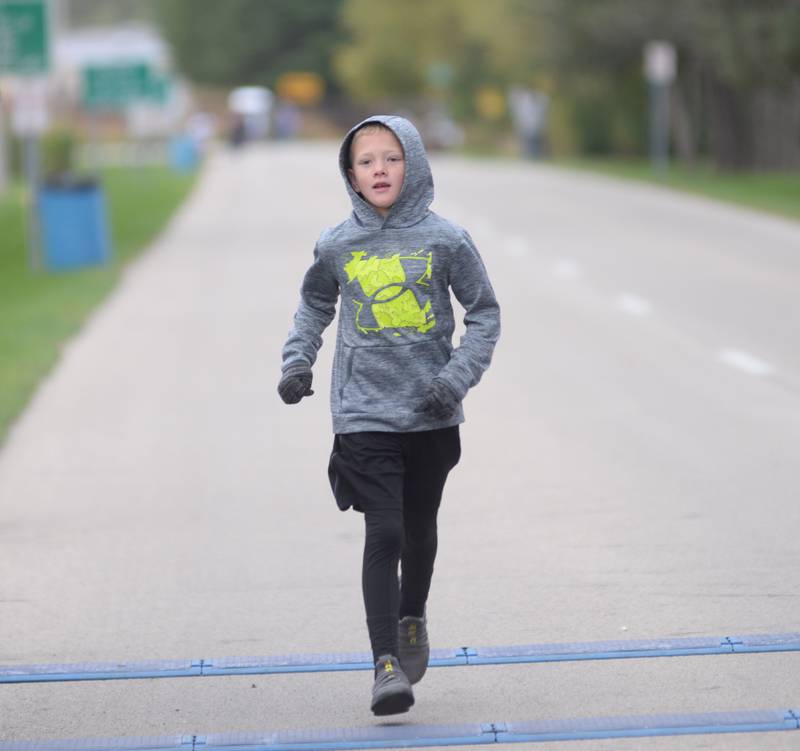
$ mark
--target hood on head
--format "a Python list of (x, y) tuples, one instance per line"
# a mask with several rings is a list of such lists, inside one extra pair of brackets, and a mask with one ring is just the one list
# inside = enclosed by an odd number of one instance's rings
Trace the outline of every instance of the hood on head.
[[(387, 115), (376, 115), (367, 118), (352, 128), (345, 137), (340, 150), (339, 159), (340, 170), (353, 206), (353, 213), (359, 223), (368, 227), (403, 227), (415, 225), (426, 216), (434, 197), (432, 176), (421, 137), (413, 124), (403, 117)], [(349, 164), (349, 154), (354, 132), (368, 123), (381, 123), (391, 129), (402, 145), (404, 153), (405, 169), (404, 182), (397, 200), (385, 218), (353, 189), (347, 172)]]

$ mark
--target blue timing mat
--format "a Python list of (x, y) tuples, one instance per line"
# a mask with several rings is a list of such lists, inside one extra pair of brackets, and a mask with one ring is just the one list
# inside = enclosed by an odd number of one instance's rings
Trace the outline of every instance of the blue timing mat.
[(314, 751), (326, 749), (369, 749), (456, 745), (485, 745), (501, 743), (563, 741), (610, 738), (664, 736), (693, 734), (792, 731), (800, 730), (800, 710), (764, 710), (692, 714), (674, 714), (541, 720), (526, 722), (424, 726), (407, 725), (323, 730), (298, 730), (258, 733), (235, 733), (135, 738), (24, 742), (0, 742), (0, 751), (200, 751), (204, 749), (226, 751)]
[[(431, 650), (431, 667), (633, 658), (725, 654), (800, 651), (800, 633), (737, 636), (541, 644)], [(167, 661), (0, 666), (0, 683), (103, 680), (307, 672), (320, 672), (373, 669), (371, 653), (305, 654)]]

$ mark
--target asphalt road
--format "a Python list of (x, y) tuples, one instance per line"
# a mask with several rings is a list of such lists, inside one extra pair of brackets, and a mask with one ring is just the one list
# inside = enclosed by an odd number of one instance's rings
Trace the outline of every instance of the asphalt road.
[[(491, 370), (466, 401), (462, 460), (448, 484), (440, 518), (440, 551), (428, 613), (435, 648), (800, 631), (800, 503), (800, 225), (664, 190), (529, 164), (438, 158), (433, 163), (438, 197), (432, 208), (469, 228), (487, 265), (503, 309), (503, 335)], [(282, 346), (318, 231), (341, 220), (349, 209), (332, 146), (297, 144), (218, 154), (207, 167), (195, 193), (151, 250), (130, 268), (120, 287), (69, 346), (0, 451), (0, 665), (362, 651), (368, 648), (360, 595), (361, 517), (338, 512), (327, 485), (326, 465), (332, 439), (328, 409), (331, 327), (316, 370), (315, 397), (288, 408), (275, 395)], [(432, 669), (417, 691), (417, 704), (401, 723), (435, 724), (800, 707), (800, 652)], [(0, 686), (0, 741), (371, 726), (368, 672)], [(791, 749), (800, 745), (800, 732), (536, 744), (537, 749)]]

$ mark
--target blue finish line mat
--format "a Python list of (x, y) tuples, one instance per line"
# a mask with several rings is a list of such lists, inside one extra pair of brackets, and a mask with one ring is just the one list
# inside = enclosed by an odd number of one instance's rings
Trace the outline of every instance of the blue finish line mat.
[[(795, 633), (645, 640), (561, 643), (432, 650), (430, 663), (432, 667), (658, 657), (800, 651), (800, 633)], [(371, 653), (305, 654), (167, 661), (0, 666), (0, 684), (61, 681), (103, 680), (307, 672), (320, 672), (373, 669)]]
[(572, 741), (577, 740), (721, 733), (796, 731), (800, 728), (800, 710), (773, 710), (583, 718), (455, 725), (403, 725), (321, 730), (296, 730), (260, 733), (233, 733), (204, 735), (181, 735), (141, 738), (0, 742), (0, 751), (213, 751), (305, 751), (329, 749), (368, 749), (422, 747), (453, 745), (485, 745), (501, 743)]

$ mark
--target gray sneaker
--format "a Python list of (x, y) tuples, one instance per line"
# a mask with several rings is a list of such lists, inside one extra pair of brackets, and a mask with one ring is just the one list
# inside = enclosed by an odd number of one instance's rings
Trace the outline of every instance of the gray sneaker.
[(371, 711), (377, 716), (381, 716), (404, 713), (414, 704), (414, 698), (410, 683), (401, 667), (397, 658), (391, 655), (383, 655), (377, 661), (375, 667), (375, 680), (372, 691)]
[(414, 684), (421, 680), (427, 669), (429, 660), (430, 650), (425, 617), (420, 618), (412, 616), (406, 616), (399, 621), (398, 628), (398, 654), (400, 664), (410, 683)]

